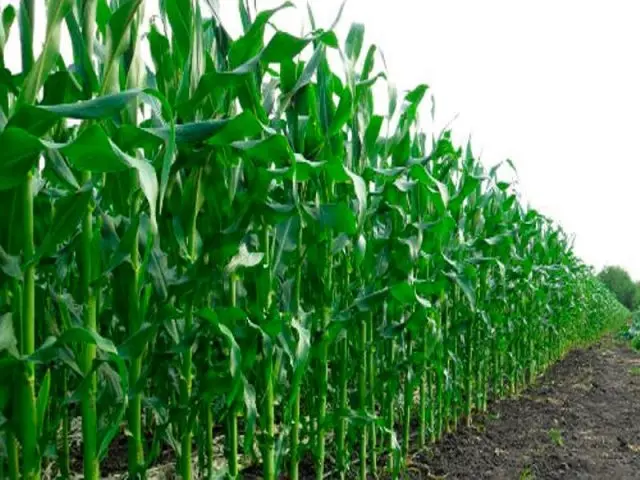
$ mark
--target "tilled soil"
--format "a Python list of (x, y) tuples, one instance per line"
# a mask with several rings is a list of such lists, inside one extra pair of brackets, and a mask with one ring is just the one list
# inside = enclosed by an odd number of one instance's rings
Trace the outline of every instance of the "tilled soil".
[(500, 401), (490, 406), (489, 413), (482, 418), (474, 419), (474, 424), (449, 435), (436, 445), (425, 451), (415, 453), (410, 461), (410, 467), (405, 478), (416, 479), (597, 479), (601, 480), (640, 479), (640, 355), (625, 345), (607, 339), (589, 348), (571, 352), (561, 361), (548, 370), (538, 383), (517, 398)]

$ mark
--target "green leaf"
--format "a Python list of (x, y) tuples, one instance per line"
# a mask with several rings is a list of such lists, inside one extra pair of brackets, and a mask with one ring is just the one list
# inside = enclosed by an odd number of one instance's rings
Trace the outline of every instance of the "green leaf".
[(286, 2), (278, 7), (260, 12), (246, 33), (232, 44), (229, 53), (229, 62), (232, 69), (237, 67), (256, 55), (262, 50), (264, 42), (264, 33), (266, 25), (274, 14), (283, 9), (294, 6), (292, 2)]
[(347, 57), (354, 62), (359, 58), (362, 49), (364, 36), (364, 25), (359, 23), (353, 23), (350, 29), (346, 40), (346, 44), (345, 49)]
[(406, 101), (412, 104), (419, 104), (422, 100), (429, 87), (425, 84), (421, 84), (409, 92), (405, 97)]
[(48, 369), (45, 375), (41, 382), (36, 401), (36, 413), (38, 434), (42, 436), (45, 420), (45, 416), (49, 402), (51, 383), (51, 371)]
[(74, 62), (81, 67), (84, 75), (85, 85), (85, 93), (88, 95), (98, 90), (99, 86), (97, 77), (93, 66), (79, 25), (73, 10), (66, 15), (65, 19), (68, 31), (71, 39), (74, 58)]
[(15, 8), (11, 5), (7, 5), (2, 12), (2, 16), (0, 24), (0, 60), (2, 59), (3, 51), (4, 47), (9, 36), (11, 27), (15, 19), (16, 15)]
[(383, 117), (378, 115), (372, 116), (368, 125), (365, 132), (364, 143), (367, 153), (370, 159), (377, 151), (377, 142), (381, 129), (383, 121)]
[(233, 325), (240, 321), (247, 319), (247, 314), (241, 309), (237, 307), (220, 307), (215, 309), (207, 308), (200, 309), (197, 313), (198, 316), (206, 320), (213, 325), (216, 326), (221, 322), (226, 325)]
[(28, 172), (35, 166), (38, 159), (39, 153), (43, 150), (43, 146), (38, 138), (21, 129), (12, 127), (8, 127), (0, 133), (0, 151), (2, 151), (0, 158), (0, 190), (12, 188), (25, 182)]
[(305, 158), (301, 154), (294, 154), (293, 173), (295, 173), (295, 181), (300, 182), (305, 182), (309, 180), (314, 172), (320, 172), (327, 162), (317, 162), (311, 161)]
[(399, 302), (403, 305), (409, 305), (415, 303), (416, 297), (415, 289), (411, 284), (410, 286), (407, 282), (403, 282), (398, 284), (393, 285), (390, 290), (391, 295)]
[(112, 341), (103, 337), (95, 331), (82, 327), (76, 327), (67, 328), (58, 339), (56, 343), (58, 345), (67, 345), (71, 343), (88, 344), (96, 345), (97, 348), (106, 353), (111, 353), (115, 355), (118, 353), (116, 348)]
[(17, 348), (18, 344), (13, 327), (12, 313), (6, 313), (0, 316), (0, 352), (8, 351), (11, 354), (15, 356), (18, 354)]
[(239, 390), (243, 385), (242, 380), (243, 380), (241, 372), (242, 358), (241, 350), (231, 330), (226, 326), (218, 322), (217, 326), (221, 334), (227, 341), (230, 347), (229, 366), (230, 373), (235, 385), (232, 394), (228, 395), (226, 400), (227, 406), (230, 406), (233, 402)]
[(351, 92), (347, 87), (342, 92), (339, 103), (331, 124), (329, 132), (332, 136), (339, 132), (342, 128), (352, 117), (353, 101), (353, 96)]
[(56, 201), (55, 207), (55, 214), (51, 225), (40, 247), (36, 253), (36, 259), (54, 252), (57, 245), (66, 241), (75, 232), (87, 210), (92, 199), (92, 191), (90, 186), (86, 186), (85, 188), (64, 197)]
[(363, 178), (350, 171), (345, 167), (346, 172), (350, 178), (353, 184), (357, 200), (358, 200), (358, 223), (361, 229), (364, 223), (367, 208), (368, 192), (366, 184)]
[(301, 38), (282, 31), (277, 31), (263, 50), (260, 55), (260, 60), (265, 63), (278, 63), (292, 59), (302, 51), (312, 40), (311, 38)]
[(136, 332), (125, 340), (118, 348), (118, 353), (121, 358), (126, 359), (133, 359), (137, 358), (142, 354), (153, 337), (156, 333), (161, 324), (160, 322), (152, 324), (148, 323), (143, 324)]
[(305, 205), (305, 210), (315, 219), (319, 222), (320, 226), (326, 229), (331, 229), (336, 233), (345, 233), (348, 235), (355, 235), (357, 232), (357, 221), (352, 211), (346, 204), (342, 203), (322, 205), (318, 208), (306, 207)]
[(138, 237), (140, 222), (140, 216), (135, 216), (124, 234), (106, 267), (102, 270), (103, 275), (111, 272), (125, 261), (130, 258), (130, 255), (135, 242), (138, 241)]
[(131, 157), (125, 154), (122, 154), (130, 167), (136, 169), (139, 183), (145, 197), (149, 206), (149, 212), (152, 228), (154, 232), (157, 231), (156, 210), (158, 199), (158, 190), (159, 192), (158, 180), (153, 166), (145, 160)]
[(319, 45), (314, 52), (308, 63), (305, 66), (300, 76), (290, 91), (284, 93), (282, 97), (280, 109), (283, 111), (288, 107), (288, 105), (297, 92), (310, 83), (312, 78), (325, 56), (325, 49), (324, 45)]
[(123, 110), (144, 92), (139, 89), (132, 89), (126, 91), (102, 96), (89, 100), (69, 104), (49, 105), (39, 105), (37, 108), (42, 111), (50, 112), (60, 117), (79, 119), (106, 119), (111, 118)]
[(72, 165), (80, 170), (98, 173), (105, 173), (122, 171), (133, 167), (137, 172), (140, 185), (149, 205), (152, 227), (156, 228), (156, 209), (158, 198), (158, 180), (152, 165), (145, 160), (132, 157), (121, 151), (111, 140), (99, 125), (93, 124), (86, 129), (71, 143), (61, 147), (60, 151), (67, 156)]
[(463, 277), (455, 272), (445, 272), (445, 274), (455, 282), (459, 287), (463, 293), (466, 297), (472, 310), (476, 309), (475, 308), (476, 302), (475, 291), (469, 279)]
[[(176, 142), (190, 144), (203, 142), (207, 141), (212, 144), (217, 145), (228, 145), (234, 141), (247, 137), (257, 135), (263, 128), (254, 115), (248, 112), (243, 112), (237, 116), (226, 119), (212, 120), (208, 120), (178, 125), (175, 127)], [(148, 129), (148, 131), (168, 141), (171, 130), (167, 127)]]
[(105, 132), (98, 124), (92, 124), (81, 133), (75, 140), (68, 144), (60, 147), (59, 151), (65, 155), (73, 166), (81, 171), (88, 171), (94, 173), (109, 173), (127, 170), (127, 163), (123, 161), (122, 154)]
[(170, 0), (161, 2), (166, 11), (171, 29), (171, 37), (174, 48), (179, 57), (178, 64), (184, 64), (189, 56), (191, 44), (191, 37), (193, 29), (192, 4), (191, 0)]
[(360, 75), (361, 80), (368, 79), (373, 71), (374, 66), (375, 54), (377, 50), (376, 45), (371, 45), (368, 50), (363, 65), (361, 76)]
[(212, 145), (226, 146), (243, 139), (255, 136), (262, 132), (265, 129), (255, 116), (251, 113), (245, 111), (238, 115), (227, 120), (206, 142)]
[(281, 135), (273, 135), (262, 140), (253, 140), (232, 142), (231, 146), (242, 151), (250, 157), (260, 161), (266, 165), (275, 162), (277, 166), (283, 163), (287, 163), (292, 159), (293, 155), (287, 139)]
[(18, 127), (29, 133), (38, 137), (42, 136), (49, 131), (51, 127), (55, 125), (59, 121), (59, 117), (52, 113), (42, 109), (36, 106), (23, 104), (19, 106), (9, 120), (7, 127)]
[(22, 272), (20, 266), (20, 262), (18, 257), (12, 256), (6, 253), (0, 245), (0, 270), (6, 275), (12, 278), (20, 280), (22, 279)]
[(47, 3), (47, 27), (42, 51), (38, 59), (28, 74), (24, 81), (23, 87), (20, 96), (18, 100), (18, 104), (34, 104), (39, 91), (56, 62), (59, 52), (61, 29), (61, 24), (65, 17), (70, 11), (73, 5), (73, 0), (59, 0), (59, 1)]
[(125, 0), (119, 7), (110, 17), (108, 27), (108, 39), (109, 49), (107, 59), (104, 66), (104, 71), (102, 76), (104, 80), (99, 93), (107, 93), (117, 89), (119, 81), (118, 74), (119, 64), (118, 60), (122, 56), (129, 44), (130, 38), (130, 29), (135, 20), (138, 9), (143, 0)]
[(253, 386), (248, 381), (244, 375), (242, 376), (243, 382), (243, 398), (246, 414), (245, 421), (246, 419), (246, 431), (244, 441), (244, 451), (250, 451), (254, 444), (253, 442), (253, 438), (255, 431), (255, 427), (257, 416), (256, 392)]
[(450, 200), (449, 191), (447, 185), (434, 178), (422, 165), (413, 165), (410, 170), (411, 177), (430, 187), (436, 186), (438, 195), (434, 196), (439, 213), (443, 213), (447, 208)]
[(76, 190), (81, 189), (73, 173), (59, 152), (54, 149), (48, 149), (43, 153), (46, 160), (45, 164), (45, 168), (51, 168), (58, 178), (64, 182), (70, 187)]

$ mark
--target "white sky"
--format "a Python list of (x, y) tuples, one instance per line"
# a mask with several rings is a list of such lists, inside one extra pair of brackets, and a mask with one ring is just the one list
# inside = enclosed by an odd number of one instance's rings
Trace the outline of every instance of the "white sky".
[[(471, 134), (475, 150), (489, 166), (507, 158), (515, 160), (520, 180), (520, 190), (531, 205), (560, 223), (567, 232), (574, 234), (577, 254), (597, 268), (614, 263), (625, 267), (636, 280), (640, 280), (640, 224), (637, 213), (639, 208), (640, 154), (636, 145), (640, 127), (640, 2), (633, 0), (348, 0), (338, 30), (343, 40), (352, 21), (366, 24), (365, 46), (374, 42), (384, 53), (391, 77), (401, 91), (427, 82), (436, 98), (436, 125), (440, 127), (458, 115), (452, 126), (456, 141), (464, 143)], [(309, 0), (319, 26), (330, 26), (342, 0)], [(300, 9), (282, 12), (275, 18), (278, 25), (297, 34), (306, 15), (306, 1), (295, 0)], [(223, 21), (238, 31), (237, 0), (219, 0)], [(13, 30), (8, 51), (8, 66), (19, 69), (17, 29)], [(282, 3), (272, 0), (256, 0), (260, 10)], [(17, 0), (0, 0), (0, 4), (17, 4)], [(36, 2), (42, 13), (42, 0)], [(37, 17), (43, 27), (43, 15)]]

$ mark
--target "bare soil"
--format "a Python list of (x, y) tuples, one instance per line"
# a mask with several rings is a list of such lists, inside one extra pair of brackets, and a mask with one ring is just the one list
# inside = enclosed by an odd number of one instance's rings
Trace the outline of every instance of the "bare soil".
[(405, 479), (597, 479), (601, 480), (640, 479), (640, 355), (624, 344), (608, 338), (591, 347), (571, 352), (561, 361), (550, 368), (537, 384), (516, 398), (499, 401), (491, 405), (488, 414), (474, 420), (473, 424), (445, 437), (441, 442), (425, 451), (416, 452), (411, 459)]

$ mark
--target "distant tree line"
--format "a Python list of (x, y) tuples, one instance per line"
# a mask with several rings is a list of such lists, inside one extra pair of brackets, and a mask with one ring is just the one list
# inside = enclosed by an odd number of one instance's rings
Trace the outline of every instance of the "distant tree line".
[(626, 306), (629, 310), (634, 311), (640, 307), (640, 282), (634, 282), (628, 272), (623, 268), (619, 266), (607, 266), (598, 274), (598, 278), (613, 292), (621, 303)]

